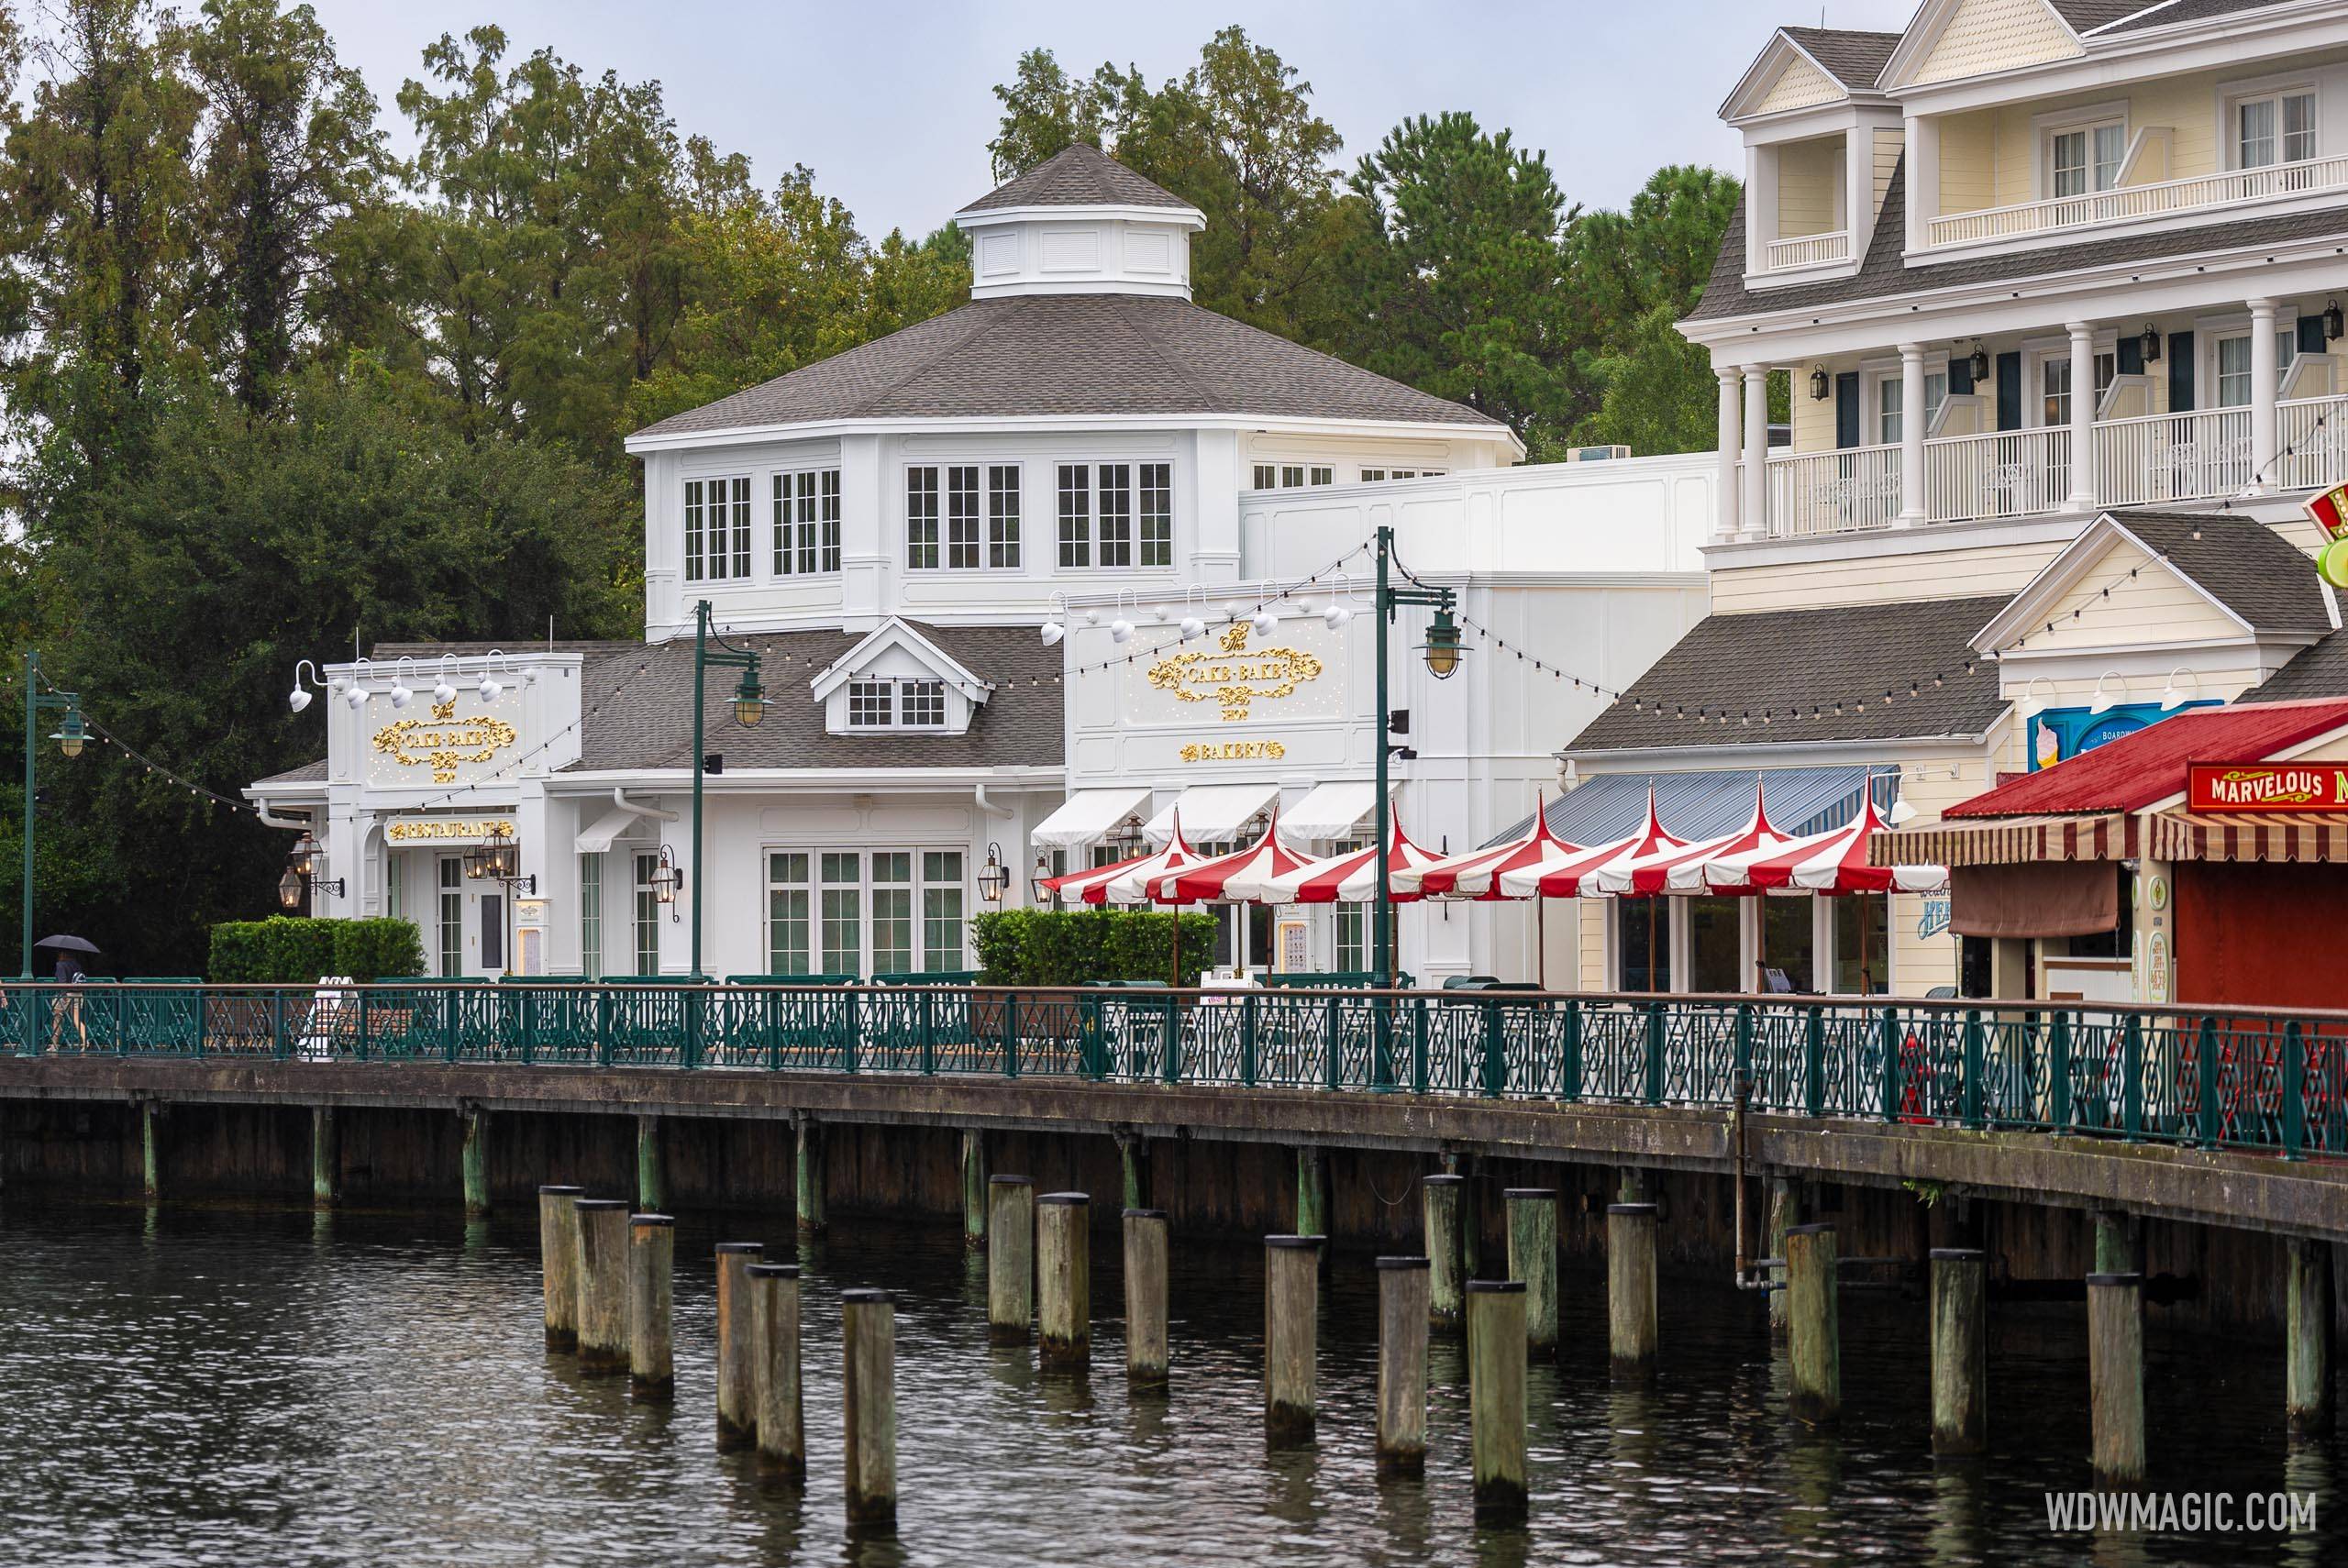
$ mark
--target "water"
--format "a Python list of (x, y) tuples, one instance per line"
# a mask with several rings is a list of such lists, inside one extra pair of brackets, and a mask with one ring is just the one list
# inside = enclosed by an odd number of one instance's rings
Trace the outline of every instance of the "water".
[[(1176, 1242), (1175, 1386), (1161, 1399), (1129, 1397), (1123, 1379), (1116, 1243), (1096, 1241), (1094, 1375), (1039, 1376), (1027, 1353), (986, 1346), (981, 1265), (964, 1258), (957, 1229), (886, 1229), (852, 1217), (805, 1258), (810, 1475), (803, 1493), (761, 1484), (750, 1458), (714, 1452), (712, 1241), (787, 1233), (784, 1216), (679, 1228), (676, 1406), (637, 1406), (620, 1380), (581, 1380), (542, 1349), (534, 1215), (462, 1227), (448, 1216), (68, 1206), (10, 1196), (0, 1221), (0, 1562), (15, 1564), (977, 1564), (2053, 1563), (2319, 1562), (2348, 1534), (2341, 1447), (2285, 1443), (2278, 1347), (2152, 1336), (2148, 1384), (2156, 1488), (2318, 1492), (2320, 1534), (2226, 1539), (2050, 1536), (2041, 1494), (2086, 1485), (2085, 1348), (2077, 1305), (1993, 1309), (1991, 1460), (1936, 1468), (1926, 1449), (1926, 1330), (1921, 1304), (1883, 1295), (1844, 1297), (1845, 1418), (1835, 1435), (1811, 1434), (1785, 1417), (1784, 1375), (1750, 1300), (1705, 1281), (1667, 1280), (1661, 1314), (1666, 1362), (1651, 1391), (1617, 1386), (1606, 1371), (1601, 1282), (1568, 1278), (1566, 1356), (1531, 1375), (1533, 1518), (1525, 1529), (1478, 1529), (1468, 1496), (1466, 1373), (1458, 1346), (1435, 1342), (1429, 1473), (1423, 1483), (1379, 1483), (1371, 1458), (1375, 1282), (1366, 1256), (1335, 1258), (1323, 1323), (1321, 1441), (1314, 1451), (1267, 1455), (1260, 1431), (1260, 1255)], [(838, 1289), (890, 1286), (899, 1294), (900, 1525), (894, 1538), (850, 1537), (840, 1503)]]

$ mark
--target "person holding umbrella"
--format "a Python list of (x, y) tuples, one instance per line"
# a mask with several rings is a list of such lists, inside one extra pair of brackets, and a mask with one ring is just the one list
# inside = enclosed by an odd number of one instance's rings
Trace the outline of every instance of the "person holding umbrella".
[(76, 1030), (80, 1048), (86, 1053), (88, 1046), (86, 1025), (83, 1012), (81, 987), (88, 977), (77, 955), (85, 953), (94, 955), (99, 950), (94, 944), (76, 936), (58, 934), (35, 944), (38, 949), (54, 950), (56, 956), (54, 975), (60, 1003), (52, 1017), (50, 1049), (55, 1050), (59, 1046), (65, 1021), (69, 1015)]

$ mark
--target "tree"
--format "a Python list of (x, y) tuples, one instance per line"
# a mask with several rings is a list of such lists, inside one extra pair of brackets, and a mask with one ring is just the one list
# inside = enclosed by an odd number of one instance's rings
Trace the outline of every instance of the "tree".
[(1016, 61), (1013, 83), (997, 84), (992, 90), (1002, 108), (998, 135), (988, 146), (993, 174), (998, 182), (1006, 182), (1080, 141), (1098, 148), (1102, 146), (1099, 94), (1093, 84), (1070, 79), (1048, 49), (1031, 49)]
[(1342, 294), (1351, 304), (1339, 350), (1363, 366), (1503, 419), (1536, 451), (1563, 440), (1573, 413), (1562, 375), (1572, 348), (1560, 237), (1571, 215), (1542, 154), (1518, 149), (1509, 132), (1485, 133), (1470, 115), (1456, 112), (1406, 120), (1360, 163), (1350, 182), (1363, 221), (1342, 262)]
[(1692, 309), (1711, 274), (1724, 230), (1741, 195), (1737, 182), (1713, 171), (1676, 165), (1658, 171), (1634, 198), (1626, 214), (1588, 214), (1572, 226), (1566, 250), (1584, 348), (1576, 379), (1594, 404), (1575, 427), (1578, 442), (1628, 444), (1641, 453), (1706, 450), (1716, 441), (1715, 382), (1707, 356), (1671, 327)]

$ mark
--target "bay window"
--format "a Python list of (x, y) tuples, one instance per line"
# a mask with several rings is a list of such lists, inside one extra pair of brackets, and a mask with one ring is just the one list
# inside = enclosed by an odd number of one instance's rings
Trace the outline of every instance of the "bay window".
[(746, 475), (717, 479), (687, 480), (684, 485), (684, 569), (687, 581), (715, 580), (748, 578), (750, 574), (750, 480)]

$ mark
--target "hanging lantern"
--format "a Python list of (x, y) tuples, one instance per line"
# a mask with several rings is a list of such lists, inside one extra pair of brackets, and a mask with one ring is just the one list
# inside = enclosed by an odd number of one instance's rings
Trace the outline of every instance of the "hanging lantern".
[(1977, 386), (1988, 379), (1990, 372), (1990, 359), (1985, 348), (1977, 339), (1974, 349), (1968, 359), (1967, 365), (1971, 379)]
[(1814, 366), (1810, 377), (1810, 395), (1812, 401), (1821, 402), (1826, 401), (1830, 395), (1830, 380), (1822, 366)]
[(2348, 329), (2343, 324), (2343, 312), (2336, 299), (2330, 302), (2322, 314), (2323, 329), (2327, 341), (2340, 339)]
[(1434, 613), (1421, 649), (1426, 668), (1436, 679), (1447, 679), (1457, 670), (1463, 653), (1460, 630), (1448, 609), (1437, 609)]
[(2158, 362), (2161, 357), (2161, 337), (2154, 325), (2148, 322), (2143, 330), (2140, 341), (2142, 361), (2147, 365)]
[(990, 843), (986, 862), (977, 875), (977, 887), (983, 900), (991, 904), (1001, 903), (1008, 886), (1009, 873), (1002, 862), (1000, 845)]

